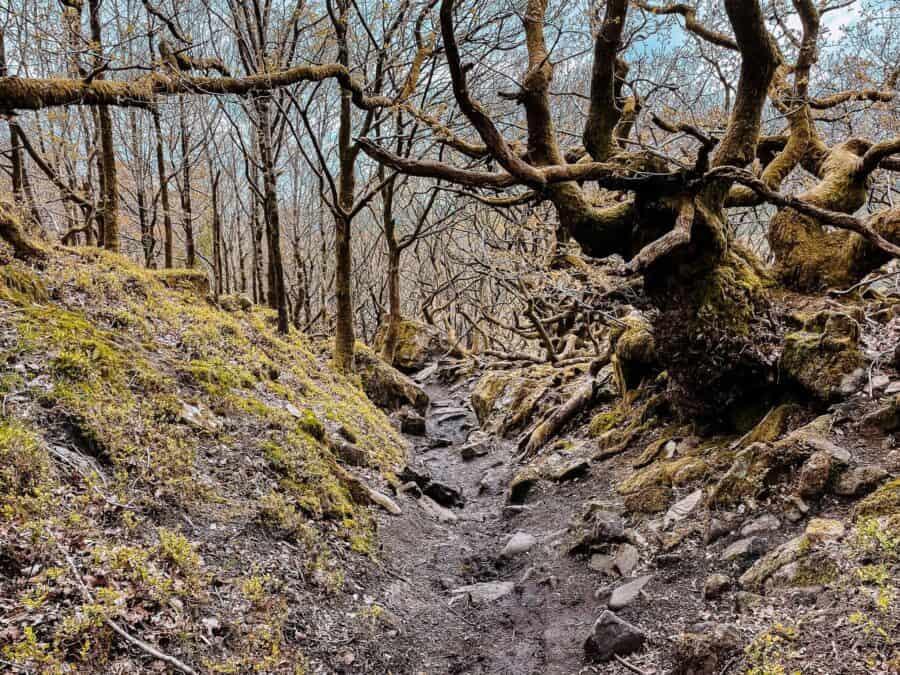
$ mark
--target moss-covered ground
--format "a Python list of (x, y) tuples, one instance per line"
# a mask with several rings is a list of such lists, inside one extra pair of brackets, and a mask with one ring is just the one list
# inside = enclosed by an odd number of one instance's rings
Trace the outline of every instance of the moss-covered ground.
[(352, 438), (368, 459), (364, 479), (374, 481), (396, 469), (404, 456), (403, 440), (355, 382), (336, 374), (300, 334), (278, 335), (268, 309), (223, 312), (206, 296), (207, 284), (197, 271), (151, 272), (93, 248), (56, 251), (39, 271), (16, 261), (0, 266), (0, 397), (0, 610), (7, 619), (0, 627), (0, 659), (22, 669), (44, 672), (149, 672), (162, 664), (122, 643), (105, 621), (110, 619), (203, 672), (305, 672), (306, 650), (328, 626), (328, 603), (348, 602), (343, 580), (373, 552), (374, 522), (367, 508), (354, 502), (344, 470), (330, 451), (328, 439), (337, 432)]

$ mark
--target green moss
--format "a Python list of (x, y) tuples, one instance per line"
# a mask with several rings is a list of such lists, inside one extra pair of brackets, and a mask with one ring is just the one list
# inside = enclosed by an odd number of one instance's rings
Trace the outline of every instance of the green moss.
[(17, 262), (5, 265), (0, 265), (0, 299), (22, 304), (35, 303), (46, 303), (49, 299), (49, 294), (44, 284), (35, 273)]
[(858, 345), (860, 328), (856, 321), (846, 314), (834, 312), (820, 312), (808, 320), (803, 330), (786, 334), (780, 362), (781, 370), (790, 378), (818, 398), (825, 401), (837, 400), (842, 397), (846, 378), (865, 364)]
[(33, 511), (49, 500), (53, 485), (49, 458), (42, 446), (39, 437), (18, 421), (0, 419), (0, 511), (9, 516), (18, 511)]
[(624, 495), (624, 506), (629, 511), (637, 513), (658, 513), (666, 510), (672, 498), (672, 489), (663, 485), (651, 485), (637, 491)]
[(886, 483), (869, 496), (858, 502), (854, 510), (854, 515), (856, 519), (888, 516), (900, 514), (900, 477)]
[(321, 443), (325, 438), (325, 428), (323, 424), (311, 410), (304, 410), (301, 415), (297, 423), (299, 428), (305, 433)]

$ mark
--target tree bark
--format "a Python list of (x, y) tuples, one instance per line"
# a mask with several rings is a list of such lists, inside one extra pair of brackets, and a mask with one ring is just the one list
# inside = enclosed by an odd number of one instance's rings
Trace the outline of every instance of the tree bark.
[(182, 223), (185, 240), (185, 267), (192, 269), (196, 266), (196, 251), (193, 225), (190, 144), (190, 140), (183, 96), (179, 101), (179, 116), (182, 171), (181, 201), (182, 215)]
[[(118, 188), (116, 160), (111, 111), (108, 105), (100, 104), (97, 108), (99, 124), (101, 153), (100, 154), (100, 165), (103, 178), (102, 183), (102, 195), (103, 247), (116, 253), (120, 250), (118, 212)], [(100, 8), (100, 0), (90, 0), (89, 9), (91, 32), (96, 52), (93, 66), (96, 72), (103, 66)], [(104, 80), (103, 72), (95, 74), (94, 80)]]
[(280, 239), (281, 233), (272, 140), (270, 112), (267, 98), (255, 98), (255, 105), (257, 116), (260, 155), (264, 190), (264, 214), (266, 225), (268, 256), (268, 269), (269, 305), (278, 312), (278, 330), (285, 335), (289, 332), (289, 320), (288, 303)]

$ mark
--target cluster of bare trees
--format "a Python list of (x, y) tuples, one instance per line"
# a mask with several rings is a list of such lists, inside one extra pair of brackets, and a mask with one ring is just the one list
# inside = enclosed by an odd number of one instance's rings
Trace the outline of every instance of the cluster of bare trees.
[[(354, 338), (386, 325), (385, 351), (390, 354), (404, 313), (442, 324), (469, 348), (565, 361), (568, 329), (600, 320), (582, 297), (537, 298), (525, 278), (546, 272), (561, 247), (576, 245), (586, 260), (622, 255), (622, 273), (641, 279), (659, 315), (656, 327), (672, 377), (709, 384), (755, 375), (772, 362), (758, 336), (773, 332), (758, 323), (773, 301), (760, 278), (769, 263), (781, 283), (800, 293), (849, 286), (900, 252), (900, 212), (895, 207), (900, 147), (897, 99), (900, 10), (883, 0), (703, 0), (687, 3), (612, 0), (569, 3), (546, 0), (405, 0), (395, 3), (287, 0), (36, 0), (23, 8), (7, 6), (0, 36), (0, 105), (10, 132), (4, 155), (16, 212), (47, 238), (124, 250), (149, 266), (202, 265), (211, 269), (217, 294), (241, 291), (277, 310), (279, 326), (333, 334), (338, 367), (352, 369)], [(700, 314), (708, 324), (699, 343), (692, 319)]]

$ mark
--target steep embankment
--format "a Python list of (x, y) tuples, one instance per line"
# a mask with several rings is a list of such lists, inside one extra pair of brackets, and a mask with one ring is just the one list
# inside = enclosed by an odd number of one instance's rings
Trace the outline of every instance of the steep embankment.
[(151, 272), (96, 250), (56, 251), (38, 270), (8, 259), (0, 267), (0, 352), (2, 363), (0, 426), (0, 657), (7, 668), (46, 672), (145, 672), (172, 668), (116, 628), (200, 672), (331, 672), (341, 656), (335, 646), (370, 633), (374, 617), (356, 592), (369, 567), (374, 538), (372, 499), (382, 499), (370, 489), (404, 462), (405, 442), (357, 385), (334, 373), (300, 336), (279, 337), (268, 310), (242, 308), (238, 298), (222, 303), (234, 311), (226, 312), (209, 302), (205, 276), (190, 272)]

